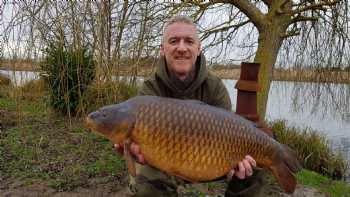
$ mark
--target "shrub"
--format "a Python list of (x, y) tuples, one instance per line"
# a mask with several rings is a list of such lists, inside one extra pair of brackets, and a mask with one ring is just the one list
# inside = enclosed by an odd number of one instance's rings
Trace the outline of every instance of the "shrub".
[(0, 86), (6, 86), (7, 84), (7, 86), (11, 84), (11, 81), (8, 76), (5, 75), (0, 73)]
[(90, 85), (84, 95), (84, 102), (81, 103), (84, 105), (78, 108), (85, 110), (82, 113), (94, 111), (100, 107), (106, 105), (118, 103), (124, 101), (137, 94), (137, 87), (129, 84), (123, 81), (96, 81)]
[(13, 87), (9, 93), (9, 96), (12, 98), (23, 100), (32, 101), (42, 101), (45, 96), (45, 87), (44, 83), (45, 83), (43, 79), (39, 79), (35, 80), (32, 80), (24, 84), (23, 86)]
[(277, 139), (281, 143), (286, 144), (296, 151), (299, 159), (303, 163), (303, 167), (307, 169), (315, 171), (327, 176), (334, 178), (339, 178), (343, 177), (346, 171), (347, 167), (346, 160), (342, 157), (340, 153), (334, 153), (328, 143), (325, 137), (319, 132), (313, 130), (307, 129), (302, 130), (292, 127), (287, 127), (285, 121), (279, 120), (271, 123), (271, 127)]
[(42, 74), (46, 82), (49, 89), (50, 105), (57, 111), (67, 114), (74, 114), (78, 111), (77, 107), (82, 103), (82, 96), (88, 85), (93, 79), (95, 75), (95, 66), (92, 53), (85, 48), (81, 49), (73, 49), (69, 47), (65, 47), (61, 44), (51, 44), (45, 51), (46, 57), (43, 63), (41, 64)]

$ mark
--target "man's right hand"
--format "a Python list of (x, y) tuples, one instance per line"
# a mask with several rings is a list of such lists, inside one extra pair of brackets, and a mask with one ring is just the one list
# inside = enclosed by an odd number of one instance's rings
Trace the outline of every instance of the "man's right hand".
[[(141, 152), (140, 147), (139, 145), (133, 142), (132, 142), (130, 146), (130, 151), (131, 155), (135, 158), (136, 162), (137, 162), (143, 165), (146, 163), (143, 154)], [(120, 144), (114, 144), (114, 149), (115, 147), (116, 152), (122, 155), (124, 154), (124, 146), (121, 142)]]

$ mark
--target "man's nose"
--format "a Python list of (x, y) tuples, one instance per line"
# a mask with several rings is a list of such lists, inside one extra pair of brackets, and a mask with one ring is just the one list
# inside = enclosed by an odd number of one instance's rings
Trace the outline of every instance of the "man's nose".
[(183, 52), (187, 50), (187, 47), (185, 42), (183, 41), (185, 40), (180, 40), (178, 47), (178, 51), (179, 51)]

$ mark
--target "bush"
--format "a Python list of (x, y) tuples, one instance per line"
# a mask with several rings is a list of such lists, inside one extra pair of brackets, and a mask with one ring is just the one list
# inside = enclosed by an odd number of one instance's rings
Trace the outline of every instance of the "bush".
[(87, 87), (93, 79), (95, 75), (95, 66), (92, 53), (85, 48), (76, 50), (74, 50), (69, 47), (65, 47), (61, 44), (52, 44), (45, 50), (46, 57), (43, 63), (41, 64), (42, 74), (49, 88), (50, 105), (57, 111), (61, 112), (64, 114), (70, 114), (74, 115), (78, 111), (77, 107), (82, 103), (82, 96)]
[(0, 86), (6, 86), (11, 85), (11, 81), (8, 76), (5, 75), (0, 73)]
[(105, 82), (101, 81), (95, 81), (97, 82), (91, 84), (87, 90), (84, 95), (84, 99), (83, 106), (79, 107), (80, 109), (84, 109), (84, 112), (90, 112), (95, 110), (102, 106), (112, 104), (118, 103), (126, 100), (130, 98), (131, 97), (136, 96), (137, 92), (137, 87), (122, 81), (109, 81)]
[(325, 137), (319, 132), (307, 129), (302, 130), (292, 127), (286, 127), (285, 121), (278, 121), (271, 123), (271, 127), (277, 139), (281, 143), (286, 144), (296, 151), (298, 156), (299, 160), (303, 162), (303, 167), (310, 170), (315, 171), (324, 175), (334, 178), (340, 178), (344, 176), (347, 168), (347, 164), (345, 159), (339, 153), (335, 154), (330, 147)]
[(23, 86), (13, 87), (9, 93), (9, 96), (18, 100), (36, 101), (38, 102), (42, 101), (45, 96), (45, 83), (43, 79), (35, 79), (37, 80), (32, 80), (24, 84)]
[(5, 98), (9, 97), (9, 94), (11, 90), (13, 87), (12, 85), (0, 85), (0, 98)]

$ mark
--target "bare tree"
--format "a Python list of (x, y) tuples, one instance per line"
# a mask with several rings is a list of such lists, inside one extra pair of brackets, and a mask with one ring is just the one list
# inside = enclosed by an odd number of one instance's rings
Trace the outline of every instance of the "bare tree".
[[(261, 64), (259, 79), (262, 90), (258, 96), (258, 109), (261, 117), (265, 117), (267, 101), (271, 80), (272, 70), (278, 58), (278, 55), (281, 48), (287, 51), (286, 55), (290, 57), (298, 57), (294, 63), (303, 62), (307, 58), (312, 58), (312, 61), (308, 61), (308, 65), (320, 65), (320, 60), (327, 63), (342, 63), (347, 50), (343, 51), (340, 49), (349, 46), (348, 12), (349, 4), (347, 0), (325, 0), (315, 1), (303, 0), (299, 1), (285, 0), (264, 0), (260, 1), (256, 0), (213, 0), (208, 2), (196, 1), (185, 1), (176, 7), (186, 6), (193, 9), (192, 14), (203, 25), (202, 30), (202, 38), (205, 39), (209, 47), (219, 46), (219, 51), (227, 52), (232, 46), (238, 47), (244, 52), (241, 60), (252, 60)], [(325, 56), (325, 53), (329, 53), (325, 46), (332, 48), (333, 52)], [(312, 52), (306, 53), (303, 51), (311, 46)], [(317, 56), (313, 58), (309, 55), (316, 52)], [(209, 22), (212, 17), (218, 17), (213, 22)], [(322, 56), (322, 58), (316, 58)]]
[(259, 78), (263, 90), (259, 93), (258, 104), (259, 112), (261, 117), (265, 117), (268, 94), (270, 87), (273, 66), (284, 65), (311, 67), (324, 67), (335, 66), (343, 68), (349, 64), (349, 0), (320, 0), (316, 1), (302, 0), (298, 1), (286, 0), (232, 0), (190, 1), (177, 2), (169, 1), (113, 0), (100, 1), (14, 1), (10, 4), (0, 4), (12, 11), (11, 16), (4, 26), (2, 42), (7, 43), (15, 41), (19, 43), (25, 42), (27, 46), (27, 57), (36, 57), (47, 44), (54, 39), (60, 38), (62, 42), (71, 43), (76, 47), (90, 46), (93, 51), (98, 64), (101, 76), (119, 75), (120, 66), (123, 64), (135, 68), (132, 74), (136, 75), (141, 59), (147, 57), (154, 57), (158, 55), (162, 27), (166, 19), (179, 13), (190, 15), (198, 22), (204, 51), (210, 51), (210, 56), (233, 61), (252, 61), (261, 63), (261, 70)]

